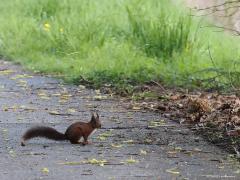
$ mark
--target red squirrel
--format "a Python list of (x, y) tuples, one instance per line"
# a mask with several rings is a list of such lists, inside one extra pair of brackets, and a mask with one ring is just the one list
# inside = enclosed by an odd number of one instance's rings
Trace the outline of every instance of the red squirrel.
[[(95, 130), (98, 128), (101, 128), (101, 123), (99, 119), (99, 114), (98, 116), (97, 112), (95, 117), (93, 113), (92, 114), (91, 120), (87, 123), (83, 122), (76, 122), (70, 125), (67, 129), (64, 134), (59, 132), (53, 128), (49, 127), (41, 126), (34, 127), (27, 130), (22, 137), (21, 144), (21, 146), (25, 146), (25, 141), (37, 137), (42, 137), (58, 141), (68, 140), (73, 144), (82, 144), (84, 145), (89, 144), (88, 140), (87, 140), (89, 135)], [(84, 140), (82, 143), (79, 141), (82, 136)]]

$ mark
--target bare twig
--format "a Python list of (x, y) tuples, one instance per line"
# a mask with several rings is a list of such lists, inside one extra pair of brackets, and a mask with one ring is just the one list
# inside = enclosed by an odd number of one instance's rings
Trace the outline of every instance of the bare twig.
[(162, 85), (157, 82), (153, 80), (150, 82), (156, 85), (162, 89), (163, 91), (167, 91), (166, 90)]
[(235, 147), (233, 147), (234, 150), (236, 154), (237, 158), (240, 158), (240, 154), (239, 150)]
[(219, 7), (221, 7), (227, 5), (236, 3), (240, 2), (240, 0), (235, 0), (231, 1), (227, 1), (223, 3), (216, 5), (211, 6), (204, 8), (196, 9), (200, 11), (215, 9)]
[(210, 45), (208, 43), (208, 51), (210, 59), (215, 69), (216, 68), (217, 70), (217, 67), (213, 59), (212, 54), (210, 49)]
[(240, 35), (240, 32), (238, 30), (231, 28), (222, 26), (218, 26), (215, 25), (211, 26), (203, 26), (200, 28), (218, 28), (224, 30), (226, 30), (234, 32), (238, 35)]

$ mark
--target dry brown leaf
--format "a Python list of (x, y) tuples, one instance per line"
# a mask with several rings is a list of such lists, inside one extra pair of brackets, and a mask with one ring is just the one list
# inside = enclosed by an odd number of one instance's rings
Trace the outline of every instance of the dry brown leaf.
[(234, 129), (236, 130), (231, 130), (226, 133), (230, 136), (240, 136), (240, 129)]

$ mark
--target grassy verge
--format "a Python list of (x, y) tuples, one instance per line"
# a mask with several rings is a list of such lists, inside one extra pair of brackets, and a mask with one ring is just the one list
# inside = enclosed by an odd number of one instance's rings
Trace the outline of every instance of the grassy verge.
[(239, 55), (240, 44), (238, 39), (222, 32), (215, 33), (214, 29), (206, 28), (200, 28), (198, 19), (189, 16), (190, 11), (181, 6), (181, 1), (174, 5), (168, 0), (147, 0), (121, 0), (117, 1), (109, 0), (96, 1), (92, 0), (87, 1), (81, 0), (10, 0), (2, 0), (0, 7), (0, 53), (2, 57), (19, 62), (31, 70), (61, 75), (66, 81), (77, 83), (84, 79), (99, 87), (104, 84), (110, 84), (116, 87), (127, 87), (144, 83), (151, 80), (162, 81), (167, 84), (189, 87), (205, 87), (209, 88), (218, 87), (240, 86), (240, 64)]

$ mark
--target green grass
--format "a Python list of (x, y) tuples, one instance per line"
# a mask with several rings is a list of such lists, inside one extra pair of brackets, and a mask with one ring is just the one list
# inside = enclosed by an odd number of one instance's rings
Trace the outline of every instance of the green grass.
[[(111, 84), (116, 87), (125, 87), (144, 83), (152, 80), (161, 81), (168, 85), (191, 87), (207, 87), (205, 88), (240, 86), (240, 65), (239, 54), (240, 44), (238, 38), (223, 32), (216, 32), (210, 28), (199, 28), (199, 19), (189, 16), (190, 11), (181, 6), (181, 1), (174, 5), (167, 0), (120, 0), (116, 1), (112, 0), (60, 0), (2, 0), (0, 4), (0, 53), (3, 58), (13, 60), (20, 63), (29, 69), (37, 71), (59, 75), (68, 82), (79, 83), (83, 77), (98, 87), (104, 84)], [(209, 55), (209, 48), (212, 56), (212, 60)]]

